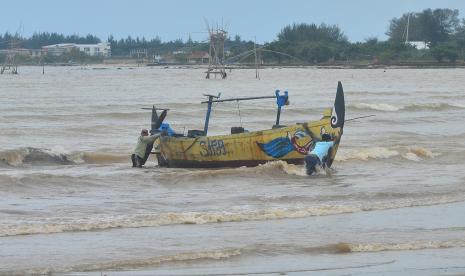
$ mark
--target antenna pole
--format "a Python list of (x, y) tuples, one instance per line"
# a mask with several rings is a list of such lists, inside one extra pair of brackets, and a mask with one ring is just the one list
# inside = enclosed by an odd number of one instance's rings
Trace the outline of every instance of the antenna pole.
[(410, 16), (410, 12), (408, 15), (407, 21), (406, 36), (406, 41), (404, 42), (408, 43), (409, 37), (408, 39), (409, 35), (409, 28)]

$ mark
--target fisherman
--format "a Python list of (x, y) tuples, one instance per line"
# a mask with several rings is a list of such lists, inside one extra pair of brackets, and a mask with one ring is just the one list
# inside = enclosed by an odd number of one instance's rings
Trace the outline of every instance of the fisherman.
[(329, 134), (325, 133), (321, 135), (321, 140), (316, 137), (310, 132), (310, 135), (315, 142), (312, 150), (308, 154), (305, 158), (306, 170), (308, 175), (312, 175), (316, 170), (316, 166), (321, 166), (319, 167), (325, 168), (328, 162), (328, 158), (333, 147), (335, 143), (333, 137)]
[(141, 134), (141, 135), (138, 139), (138, 141), (133, 153), (131, 156), (133, 167), (137, 167), (141, 168), (145, 163), (152, 148), (155, 140), (160, 137), (161, 133), (159, 133), (149, 136), (148, 130), (146, 129), (142, 129)]

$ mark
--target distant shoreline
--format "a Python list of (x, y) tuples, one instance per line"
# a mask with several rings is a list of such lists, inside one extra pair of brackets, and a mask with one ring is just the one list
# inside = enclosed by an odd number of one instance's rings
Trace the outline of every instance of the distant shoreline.
[[(376, 65), (372, 64), (364, 65), (357, 64), (337, 65), (298, 65), (294, 64), (278, 65), (277, 64), (271, 65), (261, 65), (259, 69), (289, 68), (301, 68), (324, 69), (433, 69), (456, 68), (465, 68), (465, 63), (457, 63), (455, 64), (423, 64), (419, 65), (405, 64), (391, 64), (387, 65), (381, 64)], [(90, 67), (94, 66), (99, 67), (119, 67), (123, 68), (128, 67), (154, 67), (170, 69), (176, 68), (177, 69), (206, 69), (209, 67), (205, 65), (189, 64), (163, 64), (157, 65), (135, 64), (114, 64), (97, 63), (93, 64), (76, 64), (72, 65), (64, 64), (45, 64), (44, 67)], [(248, 69), (252, 70), (256, 69), (255, 66), (241, 65), (236, 65), (232, 66), (227, 66), (226, 70)], [(42, 67), (42, 65), (25, 64), (20, 66), (33, 66)]]
[[(453, 68), (465, 68), (465, 61), (455, 62), (456, 63), (431, 61), (406, 61), (400, 62), (376, 63), (378, 64), (360, 61), (362, 62), (341, 62), (312, 64), (262, 64), (258, 67), (261, 69), (270, 68), (303, 68), (326, 69), (430, 69)], [(18, 64), (18, 66), (36, 66), (57, 67), (61, 66), (65, 67), (88, 66), (129, 67), (155, 67), (187, 69), (200, 68), (208, 68), (208, 64), (178, 63), (163, 63), (159, 64), (155, 63), (144, 63), (131, 59), (107, 59), (102, 62), (90, 63), (80, 64), (82, 63), (47, 63), (43, 65), (39, 64), (29, 64), (31, 63)], [(231, 65), (226, 65), (226, 70), (235, 69), (255, 69), (257, 65), (251, 64), (233, 64)]]

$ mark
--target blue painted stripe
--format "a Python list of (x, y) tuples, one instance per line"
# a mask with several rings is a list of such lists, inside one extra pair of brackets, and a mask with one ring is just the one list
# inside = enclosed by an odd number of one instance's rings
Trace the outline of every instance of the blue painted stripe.
[(268, 155), (274, 158), (279, 158), (284, 156), (290, 152), (294, 150), (294, 149), (291, 142), (289, 138), (285, 137), (281, 137), (273, 140), (265, 144), (257, 143), (264, 152)]

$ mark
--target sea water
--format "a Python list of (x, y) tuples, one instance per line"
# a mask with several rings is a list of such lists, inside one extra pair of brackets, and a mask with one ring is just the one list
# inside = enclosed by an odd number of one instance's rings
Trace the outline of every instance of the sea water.
[[(1, 75), (0, 83), (0, 274), (58, 273), (76, 275), (246, 275), (371, 274), (416, 275), (465, 274), (465, 112), (464, 69), (355, 69), (277, 68), (263, 69), (258, 81), (253, 70), (232, 70), (226, 79), (205, 79), (204, 68), (189, 68), (77, 66), (73, 67), (46, 67), (44, 76), (40, 67), (19, 67), (19, 75)], [(289, 91), (291, 104), (282, 109), (281, 124), (319, 120), (325, 108), (332, 107), (338, 80), (343, 83), (346, 101), (346, 119), (369, 115), (376, 116), (347, 122), (337, 156), (332, 168), (310, 177), (305, 175), (304, 167), (277, 161), (252, 168), (194, 169), (158, 168), (152, 156), (143, 170), (130, 168), (130, 155), (142, 128), (150, 128), (150, 111), (140, 109), (153, 106), (170, 109), (166, 120), (177, 133), (186, 133), (190, 129), (202, 129), (206, 108), (202, 94), (222, 93), (222, 98), (273, 95), (276, 89)], [(231, 126), (242, 126), (250, 131), (270, 128), (275, 121), (276, 105), (272, 100), (214, 104), (209, 130), (209, 135), (229, 133)]]

